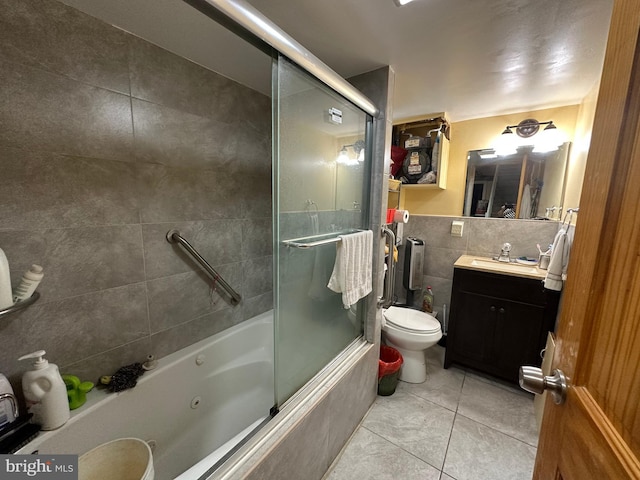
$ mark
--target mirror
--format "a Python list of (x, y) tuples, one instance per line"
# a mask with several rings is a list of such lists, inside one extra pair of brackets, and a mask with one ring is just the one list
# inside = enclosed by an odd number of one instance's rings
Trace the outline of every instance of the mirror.
[(465, 197), (463, 216), (495, 218), (533, 219), (558, 219), (563, 201), (566, 168), (570, 142), (566, 142), (555, 151), (545, 152), (536, 152), (533, 146), (521, 146), (514, 155), (498, 155), (491, 149), (468, 151), (468, 157)]

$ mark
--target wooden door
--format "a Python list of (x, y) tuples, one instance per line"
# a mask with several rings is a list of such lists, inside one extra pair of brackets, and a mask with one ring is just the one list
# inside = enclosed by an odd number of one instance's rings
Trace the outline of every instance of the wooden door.
[(640, 2), (636, 0), (615, 0), (611, 26), (586, 171), (574, 245), (572, 249), (552, 368), (560, 368), (567, 375), (570, 385), (565, 405), (559, 405), (546, 401), (534, 477), (541, 480), (640, 479), (640, 125)]

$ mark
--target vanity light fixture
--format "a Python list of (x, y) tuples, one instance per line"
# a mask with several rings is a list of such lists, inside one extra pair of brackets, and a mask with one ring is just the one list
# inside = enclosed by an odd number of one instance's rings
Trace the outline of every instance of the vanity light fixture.
[[(363, 140), (357, 140), (354, 144), (346, 145), (342, 147), (336, 160), (336, 162), (345, 165), (355, 165), (360, 162), (364, 162), (365, 158), (365, 152), (364, 148), (365, 144)], [(354, 159), (350, 157), (347, 148), (351, 148), (354, 150), (356, 158)]]
[[(562, 136), (553, 121), (540, 122), (534, 119), (526, 119), (515, 125), (510, 125), (506, 126), (499, 139), (496, 148), (496, 153), (500, 155), (507, 155), (516, 153), (517, 147), (533, 143), (534, 149), (532, 151), (542, 153), (557, 150), (559, 146), (563, 143)], [(541, 125), (546, 125), (542, 132), (542, 136), (530, 142), (519, 140), (514, 134), (513, 128), (517, 136), (523, 139), (527, 139), (532, 137), (538, 133)]]
[(350, 160), (346, 147), (347, 146), (343, 146), (338, 155), (336, 162), (342, 164), (347, 164), (351, 161)]
[(516, 128), (516, 134), (522, 138), (528, 138), (533, 136), (539, 131), (540, 125), (548, 125), (544, 128), (544, 132), (558, 128), (553, 124), (553, 121), (539, 122), (534, 119), (526, 119), (515, 125), (507, 126), (502, 133), (503, 135), (507, 134), (511, 134), (514, 132), (510, 129)]

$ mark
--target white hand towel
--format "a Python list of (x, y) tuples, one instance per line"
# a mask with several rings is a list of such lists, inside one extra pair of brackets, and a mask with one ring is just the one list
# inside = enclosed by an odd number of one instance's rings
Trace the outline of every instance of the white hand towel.
[(519, 218), (523, 219), (527, 219), (531, 218), (531, 190), (528, 184), (524, 186), (521, 199), (520, 215)]
[(345, 310), (372, 291), (372, 252), (373, 232), (368, 230), (351, 234), (338, 236), (342, 240), (337, 243), (336, 258), (333, 271), (327, 287), (337, 293), (342, 293), (342, 299)]
[(566, 274), (569, 256), (570, 244), (566, 231), (562, 227), (556, 234), (553, 244), (551, 256), (546, 277), (544, 281), (544, 287), (550, 290), (561, 291), (563, 286), (563, 282), (566, 278)]

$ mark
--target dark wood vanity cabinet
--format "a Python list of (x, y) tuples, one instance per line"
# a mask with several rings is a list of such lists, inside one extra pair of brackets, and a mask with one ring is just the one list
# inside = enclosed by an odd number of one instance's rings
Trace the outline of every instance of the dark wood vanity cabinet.
[(444, 367), (448, 368), (453, 362), (514, 382), (518, 382), (519, 366), (524, 365), (541, 365), (540, 351), (544, 348), (548, 332), (554, 328), (560, 293), (544, 289), (541, 279), (535, 279), (457, 268), (454, 271), (453, 286)]

